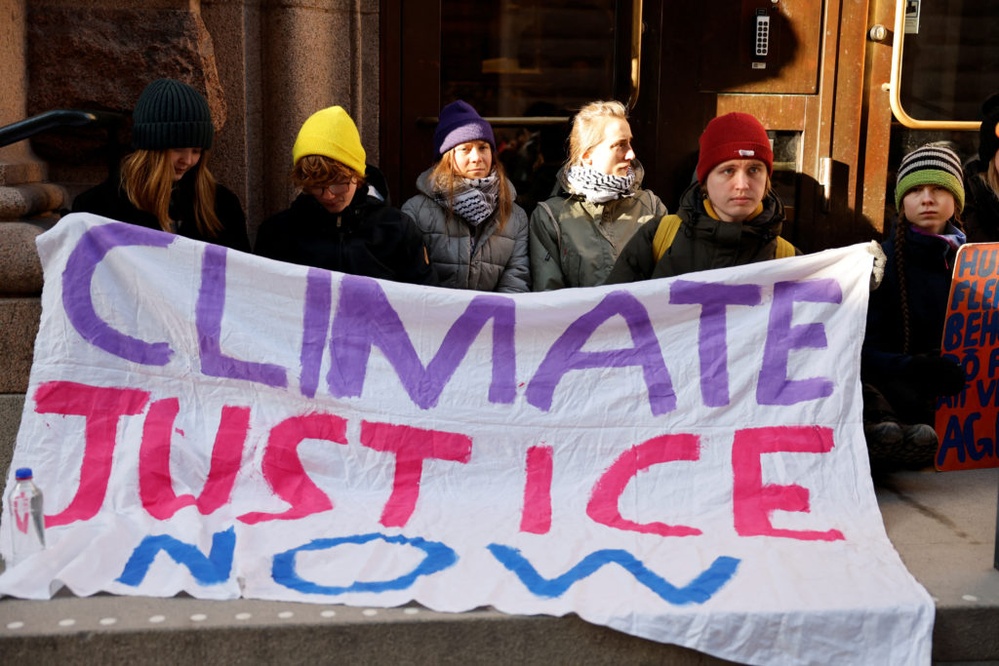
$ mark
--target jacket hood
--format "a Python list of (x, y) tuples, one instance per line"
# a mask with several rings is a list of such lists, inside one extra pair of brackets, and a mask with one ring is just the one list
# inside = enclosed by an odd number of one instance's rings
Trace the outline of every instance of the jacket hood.
[[(785, 212), (783, 203), (771, 189), (763, 199), (763, 211), (755, 217), (741, 223), (745, 229), (754, 230), (766, 239), (775, 238), (780, 235), (785, 217)], [(681, 196), (679, 209), (693, 215), (705, 217), (710, 217), (705, 207), (700, 192), (700, 185), (695, 182), (690, 185)]]

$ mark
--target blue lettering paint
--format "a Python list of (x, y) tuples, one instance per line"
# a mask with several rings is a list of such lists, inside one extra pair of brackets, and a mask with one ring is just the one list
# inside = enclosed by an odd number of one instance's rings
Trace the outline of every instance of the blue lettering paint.
[(498, 544), (489, 544), (488, 549), (499, 562), (518, 577), (528, 590), (537, 596), (551, 598), (559, 597), (578, 581), (589, 576), (607, 564), (614, 563), (626, 570), (638, 581), (667, 602), (677, 606), (694, 603), (703, 604), (712, 598), (735, 574), (740, 563), (740, 559), (724, 556), (718, 557), (709, 567), (685, 587), (677, 587), (650, 570), (639, 560), (626, 551), (618, 549), (606, 549), (593, 552), (565, 573), (552, 579), (543, 578), (518, 549)]
[(774, 284), (774, 294), (756, 397), (759, 404), (774, 405), (790, 405), (831, 396), (834, 389), (832, 381), (823, 377), (795, 380), (787, 378), (789, 354), (793, 349), (822, 349), (828, 346), (824, 325), (818, 322), (802, 325), (792, 326), (793, 310), (794, 303), (799, 301), (838, 304), (842, 302), (842, 293), (839, 283), (832, 279), (821, 279), (802, 282), (783, 282)]
[[(454, 565), (457, 560), (456, 552), (441, 542), (428, 541), (419, 537), (408, 538), (401, 535), (392, 536), (376, 533), (346, 537), (314, 540), (306, 544), (275, 555), (272, 564), (272, 577), (275, 582), (291, 589), (308, 594), (337, 595), (352, 592), (370, 592), (375, 593), (410, 588), (420, 576), (427, 576), (444, 570)], [(424, 560), (409, 573), (390, 580), (380, 581), (358, 581), (348, 586), (331, 586), (321, 585), (305, 580), (297, 574), (295, 562), (296, 555), (301, 552), (328, 550), (344, 544), (364, 544), (377, 539), (388, 543), (414, 547), (425, 552)]]
[(332, 365), (327, 377), (331, 393), (336, 397), (356, 397), (361, 395), (372, 345), (377, 346), (391, 363), (404, 387), (415, 404), (423, 409), (435, 407), (444, 387), (461, 363), (475, 339), (489, 321), (493, 320), (492, 379), (489, 388), (489, 401), (495, 403), (513, 403), (516, 393), (515, 353), (514, 340), (516, 311), (513, 299), (499, 296), (476, 296), (447, 332), (438, 352), (425, 369), (401, 320), (377, 282), (370, 278), (348, 275), (343, 277), (337, 311), (333, 321), (330, 345)]
[(168, 554), (176, 563), (187, 567), (199, 584), (204, 585), (220, 584), (228, 580), (231, 571), (236, 540), (235, 530), (231, 527), (213, 535), (211, 550), (207, 557), (195, 546), (178, 540), (168, 535), (146, 536), (134, 550), (117, 581), (136, 588), (143, 581), (157, 554), (162, 551)]
[[(544, 411), (550, 411), (555, 390), (564, 375), (573, 370), (642, 366), (651, 410), (654, 415), (665, 414), (675, 409), (677, 400), (670, 376), (665, 364), (654, 329), (646, 309), (633, 295), (623, 291), (616, 291), (607, 295), (596, 307), (573, 322), (551, 347), (527, 387), (526, 396), (528, 403)], [(582, 351), (583, 346), (599, 327), (616, 315), (624, 318), (634, 343), (633, 348), (594, 352)]]

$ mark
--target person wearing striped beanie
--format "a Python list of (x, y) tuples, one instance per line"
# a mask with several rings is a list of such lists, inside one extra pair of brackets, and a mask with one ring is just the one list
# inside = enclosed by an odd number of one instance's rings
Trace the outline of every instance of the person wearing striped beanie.
[(861, 365), (864, 401), (864, 427), (872, 469), (917, 468), (933, 465), (940, 444), (933, 426), (936, 399), (963, 392), (967, 380), (957, 359), (951, 355), (941, 355), (940, 350), (953, 267), (958, 248), (967, 241), (959, 219), (966, 200), (960, 158), (945, 144), (926, 144), (906, 154), (897, 171), (895, 202), (898, 213), (892, 232), (882, 245), (887, 259), (882, 285), (871, 294)]
[(962, 219), (969, 242), (999, 242), (999, 91), (986, 99), (981, 106), (981, 123), (979, 133), (978, 158), (968, 162), (965, 168), (964, 185), (967, 197)]
[(247, 252), (250, 248), (244, 211), (237, 196), (216, 181), (207, 166), (215, 132), (210, 106), (206, 98), (191, 85), (175, 79), (162, 78), (150, 82), (140, 94), (132, 113), (132, 152), (123, 159), (118, 173), (112, 173), (103, 183), (78, 195), (73, 204), (73, 212), (85, 212)]

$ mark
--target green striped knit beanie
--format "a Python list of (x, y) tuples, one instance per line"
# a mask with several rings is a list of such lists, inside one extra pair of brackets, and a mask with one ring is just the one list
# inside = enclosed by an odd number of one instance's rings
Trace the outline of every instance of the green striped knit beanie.
[(960, 159), (950, 148), (940, 144), (927, 144), (910, 152), (903, 158), (898, 171), (895, 192), (896, 210), (901, 211), (901, 203), (906, 193), (917, 187), (925, 185), (937, 185), (945, 188), (953, 194), (955, 201), (955, 210), (958, 214), (964, 209), (965, 193), (963, 185), (963, 172)]
[(211, 148), (214, 130), (207, 100), (188, 84), (172, 79), (158, 79), (149, 84), (140, 95), (133, 112), (132, 144), (135, 149), (162, 150), (186, 148)]

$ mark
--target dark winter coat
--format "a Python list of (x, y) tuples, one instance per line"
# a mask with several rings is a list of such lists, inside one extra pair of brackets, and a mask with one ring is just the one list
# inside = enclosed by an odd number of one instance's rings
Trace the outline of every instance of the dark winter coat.
[(911, 225), (905, 235), (905, 271), (908, 296), (909, 326), (909, 353), (903, 353), (903, 320), (895, 238), (893, 231), (882, 245), (887, 258), (882, 284), (870, 295), (865, 339), (862, 357), (863, 380), (878, 384), (887, 378), (895, 378), (914, 355), (940, 351), (953, 267), (957, 249), (942, 237), (918, 232)]
[(341, 213), (329, 213), (312, 195), (301, 193), (287, 209), (265, 220), (258, 230), (254, 251), (258, 255), (282, 261), (345, 273), (409, 283), (436, 285), (438, 280), (429, 263), (421, 232), (409, 217), (384, 202), (385, 197), (370, 186), (358, 187), (350, 204)]
[[(204, 236), (198, 229), (194, 214), (195, 170), (191, 169), (175, 186), (170, 201), (169, 216), (177, 225), (175, 231), (178, 235), (200, 241), (207, 242), (246, 252), (250, 251), (245, 216), (238, 197), (222, 185), (216, 185), (215, 200), (215, 212), (223, 227), (217, 237)], [(120, 184), (120, 176), (114, 174), (102, 183), (78, 195), (73, 202), (73, 212), (85, 212), (161, 231), (159, 222), (155, 215), (139, 209), (130, 201)]]
[(985, 180), (985, 170), (981, 168), (980, 161), (976, 159), (966, 165), (964, 173), (965, 205), (961, 217), (968, 242), (999, 242), (999, 198)]
[(779, 198), (771, 191), (763, 200), (763, 210), (757, 216), (743, 222), (726, 222), (711, 217), (705, 208), (698, 184), (693, 184), (682, 195), (677, 215), (682, 222), (672, 243), (658, 262), (655, 257), (653, 245), (656, 232), (662, 220), (644, 225), (632, 238), (621, 253), (605, 284), (625, 283), (640, 280), (675, 276), (692, 272), (736, 266), (775, 259), (778, 240), (784, 220), (784, 207)]
[[(503, 226), (499, 227), (498, 210), (489, 218), (474, 226), (444, 208), (436, 199), (428, 179), (430, 170), (421, 175), (417, 181), (418, 194), (403, 203), (402, 211), (413, 219), (421, 230), (441, 286), (455, 288), (512, 293), (529, 291), (528, 240), (528, 224), (526, 213), (514, 203), (509, 218)], [(511, 195), (515, 197), (516, 193), (510, 184)]]

